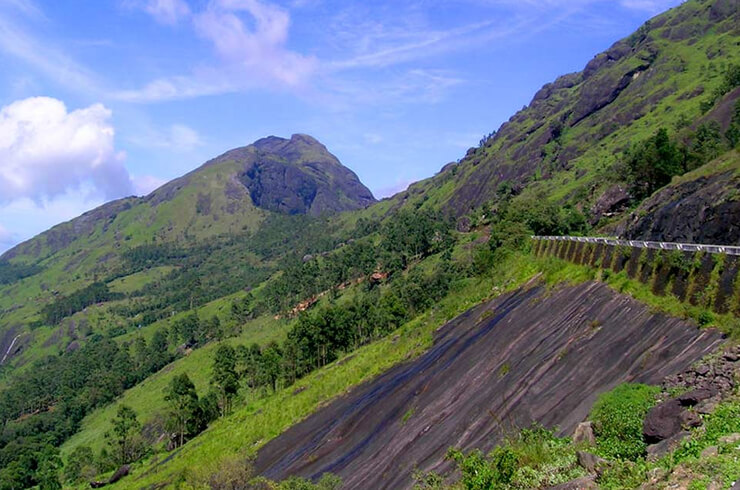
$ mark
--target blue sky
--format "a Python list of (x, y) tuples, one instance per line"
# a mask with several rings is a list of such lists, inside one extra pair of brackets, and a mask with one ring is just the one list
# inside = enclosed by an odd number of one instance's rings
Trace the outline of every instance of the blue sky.
[(227, 150), (269, 135), (288, 137), (298, 131), (316, 136), (380, 198), (403, 189), (411, 182), (431, 176), (447, 162), (455, 160), (529, 101), (538, 88), (562, 74), (582, 69), (589, 59), (660, 11), (679, 4), (678, 0), (125, 0), (0, 0), (0, 251), (113, 198), (134, 194), (141, 195)]

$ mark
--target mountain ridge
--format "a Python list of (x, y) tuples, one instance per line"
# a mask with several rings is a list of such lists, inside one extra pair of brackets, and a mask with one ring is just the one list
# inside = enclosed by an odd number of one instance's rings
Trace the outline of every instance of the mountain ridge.
[[(130, 196), (107, 202), (68, 221), (61, 223), (17, 245), (0, 255), (0, 260), (8, 260), (24, 255), (39, 258), (45, 245), (50, 250), (49, 256), (72, 244), (77, 236), (90, 234), (101, 223), (104, 231), (122, 213), (140, 205), (155, 207), (173, 200), (196, 179), (203, 174), (224, 167), (233, 174), (223, 181), (223, 193), (230, 202), (224, 211), (233, 215), (236, 211), (248, 212), (251, 207), (286, 214), (310, 214), (314, 216), (366, 207), (376, 201), (371, 191), (360, 182), (356, 174), (346, 167), (317, 140), (309, 135), (297, 133), (289, 139), (272, 136), (262, 138), (249, 145), (229, 150), (187, 173), (168, 182), (144, 196)], [(197, 192), (196, 199), (196, 214), (211, 214), (212, 200), (205, 192)], [(247, 176), (250, 170), (264, 162), (272, 180), (265, 182), (261, 179)], [(303, 189), (290, 186), (289, 179), (296, 179), (311, 191), (310, 200), (294, 199)], [(260, 205), (263, 194), (269, 195), (269, 202)], [(240, 204), (232, 201), (250, 201)]]

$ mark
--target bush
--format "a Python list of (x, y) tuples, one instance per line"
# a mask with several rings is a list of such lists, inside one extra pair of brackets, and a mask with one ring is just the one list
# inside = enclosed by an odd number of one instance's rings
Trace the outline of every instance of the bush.
[(597, 438), (597, 450), (600, 455), (609, 459), (630, 460), (635, 461), (645, 455), (646, 447), (642, 432), (644, 418), (648, 411), (655, 403), (655, 396), (659, 391), (658, 387), (637, 384), (625, 383), (608, 392), (601, 395), (595, 404), (591, 414)]
[[(575, 447), (571, 444), (569, 439), (555, 437), (554, 432), (535, 424), (530, 428), (524, 429), (515, 435), (507, 438), (486, 457), (477, 449), (466, 455), (458, 450), (452, 449), (448, 452), (448, 458), (453, 459), (462, 475), (461, 481), (464, 487), (471, 490), (485, 489), (542, 488), (559, 484), (583, 476), (584, 472), (576, 463)], [(418, 488), (438, 488), (439, 479), (432, 475), (417, 475)]]

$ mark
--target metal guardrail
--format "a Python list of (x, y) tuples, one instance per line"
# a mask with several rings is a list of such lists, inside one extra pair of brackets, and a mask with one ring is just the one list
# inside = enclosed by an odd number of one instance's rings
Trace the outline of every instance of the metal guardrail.
[(736, 255), (740, 255), (740, 246), (709, 245), (701, 244), (693, 244), (669, 242), (663, 242), (636, 240), (624, 240), (616, 238), (594, 237), (554, 236), (532, 236), (531, 238), (535, 240), (556, 241), (569, 241), (600, 244), (615, 246), (627, 246), (637, 248), (648, 248), (664, 250), (676, 250), (690, 252), (705, 252), (717, 254)]

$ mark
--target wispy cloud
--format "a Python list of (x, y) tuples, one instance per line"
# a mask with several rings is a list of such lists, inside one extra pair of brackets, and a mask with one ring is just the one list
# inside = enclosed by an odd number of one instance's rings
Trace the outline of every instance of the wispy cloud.
[(45, 19), (46, 17), (38, 6), (32, 0), (0, 0), (0, 9), (13, 10), (31, 18), (40, 19)]
[(128, 138), (128, 140), (137, 145), (143, 147), (164, 149), (175, 152), (188, 152), (205, 144), (199, 133), (194, 129), (184, 124), (174, 124), (163, 130), (146, 127), (141, 135)]
[(218, 60), (217, 64), (207, 64), (190, 74), (157, 79), (138, 89), (122, 91), (117, 94), (118, 98), (129, 101), (146, 102), (220, 94), (255, 88), (294, 88), (302, 86), (316, 70), (319, 62), (313, 57), (304, 55), (286, 48), (290, 25), (290, 16), (288, 11), (276, 5), (256, 0), (218, 0), (211, 2), (203, 11), (192, 14), (192, 23), (194, 31), (200, 38), (210, 43)]
[[(62, 51), (53, 47), (54, 43), (41, 41), (20, 28), (18, 20), (13, 18), (0, 8), (0, 49), (24, 62), (61, 85), (76, 91), (80, 91), (90, 94), (97, 94), (101, 93), (99, 81), (94, 73), (77, 62)], [(11, 0), (14, 4), (22, 0)]]

